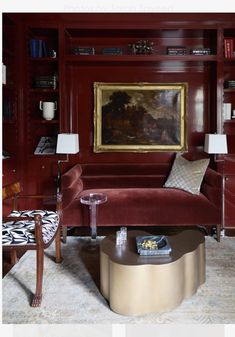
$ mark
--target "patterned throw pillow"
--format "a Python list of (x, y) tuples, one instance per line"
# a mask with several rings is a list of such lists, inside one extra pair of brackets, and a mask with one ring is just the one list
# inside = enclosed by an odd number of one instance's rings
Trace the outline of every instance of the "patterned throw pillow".
[(181, 156), (176, 156), (175, 160), (168, 178), (163, 187), (175, 188), (184, 190), (193, 194), (199, 194), (202, 181), (208, 165), (209, 163), (209, 159), (204, 159), (193, 161), (189, 161)]

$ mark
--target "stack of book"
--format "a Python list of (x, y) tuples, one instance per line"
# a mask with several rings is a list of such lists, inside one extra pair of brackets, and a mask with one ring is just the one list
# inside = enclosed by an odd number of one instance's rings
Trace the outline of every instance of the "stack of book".
[(224, 82), (224, 88), (231, 89), (231, 88), (235, 88), (235, 80), (228, 80)]
[(57, 77), (55, 76), (35, 76), (33, 80), (33, 84), (34, 88), (49, 88), (56, 89), (57, 83)]
[(57, 139), (56, 137), (52, 137), (48, 136), (49, 137), (41, 137), (41, 138), (34, 153), (36, 155), (50, 155), (55, 154), (56, 150)]
[(93, 47), (74, 47), (76, 48), (72, 48), (71, 52), (73, 53), (71, 54), (78, 55), (94, 55), (95, 53), (95, 48)]
[(47, 46), (45, 41), (40, 39), (31, 39), (30, 42), (30, 53), (31, 57), (35, 58), (36, 57), (48, 57), (49, 55)]
[(223, 119), (226, 120), (230, 120), (231, 118), (232, 108), (232, 104), (230, 103), (223, 103)]
[(172, 249), (169, 243), (168, 238), (164, 235), (160, 235), (156, 236), (137, 236), (136, 239), (137, 251), (140, 255), (145, 256), (166, 256), (171, 254)]
[(224, 41), (224, 54), (225, 58), (230, 58), (234, 57), (234, 43), (232, 38), (225, 38)]
[(122, 48), (116, 47), (106, 47), (102, 49), (102, 54), (105, 55), (120, 55), (124, 52), (122, 52)]
[(205, 55), (210, 55), (211, 53), (211, 49), (209, 48), (194, 48), (190, 50), (190, 54), (195, 55), (200, 55), (198, 56)]
[(186, 48), (182, 46), (173, 46), (171, 47), (167, 47), (167, 54), (170, 55), (186, 55), (187, 53), (187, 48)]

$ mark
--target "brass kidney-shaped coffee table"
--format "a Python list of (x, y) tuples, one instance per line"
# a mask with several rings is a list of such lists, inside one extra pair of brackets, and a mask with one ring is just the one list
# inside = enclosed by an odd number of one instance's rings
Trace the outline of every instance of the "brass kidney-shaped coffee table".
[(205, 240), (203, 234), (195, 230), (186, 230), (178, 234), (174, 235), (168, 237), (172, 250), (170, 256), (162, 257), (152, 257), (141, 256), (137, 253), (136, 246), (136, 236), (141, 235), (152, 235), (144, 231), (129, 230), (127, 243), (121, 246), (116, 246), (114, 235), (109, 236), (102, 240), (100, 248), (100, 269), (101, 291), (102, 295), (109, 301), (110, 307), (114, 312), (125, 315), (141, 315), (152, 312), (159, 312), (168, 311), (176, 307), (181, 303), (183, 299), (191, 297), (197, 290), (198, 287), (205, 282)]

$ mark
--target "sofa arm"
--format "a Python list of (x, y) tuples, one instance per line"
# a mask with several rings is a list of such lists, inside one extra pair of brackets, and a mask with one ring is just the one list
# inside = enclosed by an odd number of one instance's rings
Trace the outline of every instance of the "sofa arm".
[(223, 179), (222, 175), (214, 170), (210, 168), (208, 168), (205, 174), (202, 184), (201, 188), (201, 192), (206, 196), (208, 200), (212, 202), (218, 209), (222, 209), (222, 197)]
[(62, 208), (66, 208), (77, 196), (83, 189), (83, 183), (81, 177), (82, 170), (81, 165), (77, 164), (68, 171), (61, 176), (61, 183), (62, 203)]

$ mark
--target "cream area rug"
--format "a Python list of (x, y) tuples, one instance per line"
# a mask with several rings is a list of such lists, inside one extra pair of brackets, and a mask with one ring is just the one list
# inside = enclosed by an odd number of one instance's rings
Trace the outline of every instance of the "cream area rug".
[(45, 261), (43, 295), (43, 300), (40, 308), (31, 308), (29, 304), (31, 296), (35, 289), (35, 251), (28, 251), (4, 278), (2, 282), (2, 322), (14, 324), (38, 323), (45, 324), (49, 323), (108, 324), (136, 324), (179, 323), (204, 324), (219, 323), (224, 324), (235, 323), (235, 238), (222, 237), (220, 243), (211, 237), (206, 237), (206, 282), (200, 287), (195, 295), (189, 299), (184, 300), (180, 306), (171, 312), (155, 313), (134, 317), (120, 315), (111, 311), (108, 304), (99, 291), (99, 240), (95, 243), (91, 243), (88, 237), (68, 237), (67, 244), (62, 244), (62, 254), (64, 259), (62, 264), (55, 264), (53, 260), (54, 248), (53, 244), (45, 253)]

